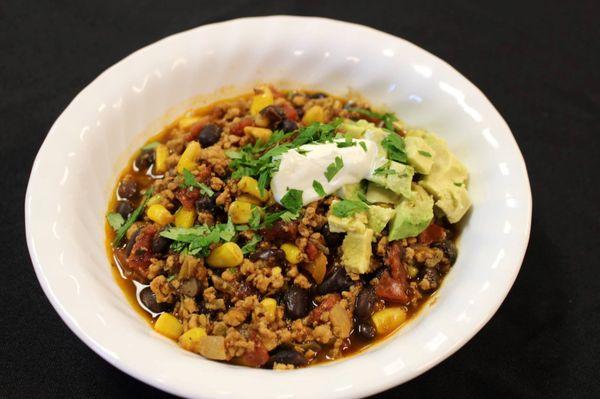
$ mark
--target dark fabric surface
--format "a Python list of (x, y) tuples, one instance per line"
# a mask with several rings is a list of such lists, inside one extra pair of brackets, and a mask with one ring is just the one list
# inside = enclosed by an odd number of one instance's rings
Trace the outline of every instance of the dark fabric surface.
[(526, 159), (533, 192), (534, 210), (530, 244), (520, 275), (500, 310), (475, 338), (442, 364), (404, 385), (381, 394), (381, 398), (404, 397), (409, 398), (432, 397), (459, 398), (503, 395), (507, 397), (600, 397), (600, 347), (599, 208), (598, 204), (600, 112), (598, 1), (489, 3), (464, 1), (406, 1), (331, 2), (303, 1), (139, 2), (105, 1), (0, 2), (0, 102), (2, 199), (0, 213), (2, 268), (0, 328), (0, 397), (22, 398), (43, 397), (161, 397), (168, 396), (130, 377), (105, 362), (71, 333), (47, 301), (33, 272), (24, 237), (23, 201), (32, 161), (51, 124), (73, 97), (102, 71), (135, 50), (165, 36), (203, 24), (243, 16), (277, 14), (319, 15), (366, 24), (409, 40), (449, 62), (487, 95), (509, 124)]

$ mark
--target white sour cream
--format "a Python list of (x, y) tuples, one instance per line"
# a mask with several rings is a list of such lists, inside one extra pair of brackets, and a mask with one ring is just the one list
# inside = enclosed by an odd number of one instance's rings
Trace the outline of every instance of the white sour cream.
[[(353, 139), (356, 145), (339, 148), (336, 143), (308, 144), (299, 147), (301, 153), (296, 150), (290, 150), (282, 155), (279, 169), (273, 176), (271, 182), (271, 189), (275, 199), (279, 203), (289, 189), (296, 189), (303, 191), (303, 206), (320, 198), (313, 188), (313, 181), (318, 181), (323, 187), (328, 196), (347, 184), (357, 183), (369, 176), (375, 168), (381, 165), (384, 161), (378, 154), (378, 146), (374, 141), (366, 139)], [(336, 157), (340, 157), (343, 161), (343, 166), (329, 182), (324, 173), (329, 165), (335, 162)], [(366, 152), (360, 143), (364, 142), (366, 146)]]

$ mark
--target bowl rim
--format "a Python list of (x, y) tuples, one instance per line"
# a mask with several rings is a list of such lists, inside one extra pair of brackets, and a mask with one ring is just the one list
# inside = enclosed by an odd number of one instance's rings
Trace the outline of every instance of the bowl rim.
[(42, 156), (49, 140), (57, 134), (57, 127), (62, 119), (67, 115), (75, 104), (91, 90), (104, 76), (121, 67), (133, 58), (141, 57), (149, 48), (170, 40), (211, 27), (225, 28), (241, 21), (281, 22), (281, 20), (299, 20), (334, 25), (342, 25), (346, 28), (355, 29), (384, 37), (390, 40), (401, 41), (404, 45), (433, 59), (456, 74), (462, 83), (478, 94), (497, 115), (502, 126), (508, 134), (509, 143), (522, 169), (525, 185), (519, 187), (522, 191), (522, 206), (527, 217), (521, 228), (522, 238), (514, 252), (518, 253), (515, 264), (502, 293), (489, 309), (485, 316), (455, 343), (448, 351), (437, 357), (423, 367), (404, 374), (401, 378), (389, 379), (367, 386), (359, 386), (347, 392), (347, 397), (356, 397), (370, 395), (389, 389), (412, 379), (435, 366), (450, 356), (463, 346), (488, 323), (504, 301), (513, 285), (521, 267), (529, 241), (532, 216), (532, 197), (528, 173), (523, 156), (509, 127), (499, 112), (481, 90), (448, 63), (424, 49), (400, 37), (360, 24), (321, 17), (286, 15), (270, 15), (266, 16), (238, 18), (199, 26), (170, 35), (147, 45), (131, 53), (106, 69), (80, 91), (67, 106), (53, 124), (39, 149), (34, 161), (30, 175), (24, 202), (25, 214), (26, 241), (36, 276), (46, 296), (63, 321), (76, 336), (101, 357), (115, 367), (140, 381), (175, 395), (186, 396), (191, 394), (188, 389), (173, 386), (167, 382), (151, 378), (110, 355), (107, 349), (93, 340), (70, 316), (44, 276), (41, 260), (35, 247), (32, 226), (33, 222), (29, 208), (37, 164)]

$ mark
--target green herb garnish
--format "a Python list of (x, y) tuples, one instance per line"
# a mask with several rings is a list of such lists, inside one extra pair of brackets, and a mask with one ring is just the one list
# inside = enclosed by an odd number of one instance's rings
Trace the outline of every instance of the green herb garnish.
[(342, 158), (338, 156), (337, 155), (334, 161), (334, 162), (327, 166), (327, 168), (324, 174), (327, 179), (329, 183), (333, 178), (343, 167), (344, 166)]
[(121, 214), (114, 212), (112, 212), (106, 215), (109, 224), (115, 231), (119, 229), (125, 222), (125, 220)]
[(344, 141), (338, 141), (336, 142), (336, 146), (339, 148), (344, 148), (354, 146), (356, 146), (357, 142), (353, 141), (351, 136), (349, 134), (345, 134), (347, 135), (344, 135)]
[(153, 193), (153, 188), (146, 191), (144, 199), (140, 205), (131, 213), (127, 219), (119, 228), (116, 232), (115, 238), (113, 242), (113, 246), (116, 247), (118, 246), (128, 230), (138, 218), (141, 213), (149, 200)]
[(248, 225), (250, 228), (255, 229), (260, 225), (261, 217), (261, 212), (259, 207), (255, 206), (253, 206), (251, 216)]
[(214, 196), (214, 191), (204, 184), (197, 181), (195, 176), (187, 169), (183, 169), (182, 175), (184, 180), (182, 187), (187, 188), (195, 188), (199, 189), (202, 193), (207, 195), (210, 197)]
[(418, 153), (426, 157), (432, 157), (431, 153), (427, 152), (428, 151), (419, 150)]
[(391, 164), (391, 160), (390, 162), (389, 160), (381, 166), (375, 169), (373, 173), (373, 175), (378, 175), (385, 176), (397, 174), (396, 170), (390, 168)]
[(364, 202), (360, 201), (350, 200), (342, 200), (335, 202), (332, 206), (332, 212), (335, 216), (342, 217), (348, 217), (353, 215), (356, 213), (362, 212), (368, 210), (368, 206)]
[(387, 151), (387, 157), (392, 160), (402, 163), (407, 163), (407, 157), (405, 149), (405, 142), (400, 136), (395, 133), (389, 133), (381, 142), (382, 147)]
[[(254, 234), (250, 240), (246, 242), (246, 244), (241, 248), (243, 254), (247, 254), (255, 251), (256, 249), (257, 244), (261, 242), (262, 238), (259, 234)], [(235, 269), (236, 271), (237, 273), (237, 269)]]
[(301, 209), (302, 205), (302, 197), (303, 191), (295, 189), (289, 189), (286, 193), (281, 200), (281, 204), (289, 211), (293, 213), (297, 213)]
[(319, 181), (315, 180), (313, 180), (312, 186), (315, 191), (320, 197), (324, 197), (326, 194), (326, 193), (322, 185)]
[(365, 152), (367, 152), (368, 151), (366, 143), (364, 141), (360, 141), (359, 144), (364, 151)]
[(190, 255), (200, 257), (208, 256), (211, 244), (216, 244), (222, 241), (227, 242), (232, 241), (235, 236), (235, 227), (230, 219), (226, 224), (218, 224), (214, 226), (201, 225), (190, 228), (184, 228), (172, 227), (160, 232), (160, 236), (174, 240), (170, 247), (176, 252), (185, 252)]

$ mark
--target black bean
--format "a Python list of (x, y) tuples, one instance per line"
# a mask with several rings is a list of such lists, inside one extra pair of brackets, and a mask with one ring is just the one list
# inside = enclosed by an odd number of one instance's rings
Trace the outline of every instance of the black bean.
[(325, 277), (324, 281), (317, 287), (317, 292), (319, 295), (323, 295), (327, 293), (340, 292), (348, 289), (353, 283), (343, 267), (334, 268), (329, 275)]
[(258, 250), (250, 255), (250, 260), (254, 261), (261, 260), (266, 261), (270, 263), (283, 262), (285, 259), (285, 254), (282, 249), (274, 248), (270, 248), (266, 249)]
[(452, 240), (447, 239), (439, 243), (435, 243), (431, 246), (441, 249), (444, 253), (445, 255), (448, 259), (452, 266), (455, 262), (457, 258), (458, 252), (456, 246)]
[(205, 195), (203, 195), (196, 201), (195, 205), (197, 210), (200, 211), (207, 211), (212, 212), (216, 206), (215, 201), (215, 200), (218, 195), (215, 193), (214, 197), (209, 197)]
[(283, 294), (283, 300), (285, 307), (286, 312), (286, 316), (291, 319), (296, 319), (301, 318), (307, 315), (309, 311), (310, 300), (308, 291), (297, 286), (297, 285), (293, 285)]
[(357, 335), (364, 339), (369, 340), (375, 338), (376, 334), (376, 330), (375, 328), (370, 321), (363, 321), (358, 323), (356, 327), (356, 331)]
[(355, 310), (354, 314), (358, 320), (368, 320), (371, 318), (377, 298), (374, 287), (372, 286), (365, 286), (361, 291), (356, 297)]
[(140, 233), (142, 229), (140, 228), (141, 229), (137, 229), (132, 235), (128, 242), (125, 248), (125, 253), (128, 257), (130, 254), (134, 244), (137, 237)]
[(327, 245), (331, 249), (333, 249), (338, 246), (341, 245), (344, 237), (344, 234), (340, 233), (334, 233), (330, 231), (329, 224), (327, 223), (326, 222), (321, 230), (321, 233), (323, 236)]
[(137, 193), (138, 187), (137, 188), (137, 183), (135, 180), (129, 179), (125, 179), (121, 181), (121, 182), (118, 189), (118, 194), (121, 198), (125, 198), (129, 199), (134, 197)]
[(287, 364), (291, 364), (297, 367), (301, 366), (305, 366), (308, 362), (306, 358), (302, 354), (292, 349), (285, 348), (276, 350), (270, 357), (265, 367), (272, 368), (274, 363)]
[(200, 132), (198, 139), (202, 147), (208, 147), (213, 145), (218, 142), (221, 136), (221, 128), (214, 124), (208, 124), (204, 126)]
[(284, 131), (285, 132), (292, 132), (298, 129), (298, 126), (296, 122), (289, 119), (286, 119), (282, 121), (276, 126), (276, 128)]
[(161, 236), (160, 232), (155, 234), (152, 240), (152, 244), (151, 248), (153, 253), (158, 254), (165, 254), (169, 249), (171, 242), (171, 240), (165, 237)]
[(139, 293), (139, 299), (142, 305), (152, 312), (155, 313), (159, 313), (163, 312), (171, 306), (165, 303), (158, 303), (156, 297), (149, 286), (142, 289)]
[(285, 118), (285, 113), (281, 107), (270, 105), (260, 111), (260, 114), (264, 117), (265, 117), (269, 120), (271, 124), (275, 126)]
[(320, 92), (318, 92), (314, 93), (308, 94), (308, 97), (312, 99), (320, 99), (325, 98), (328, 96), (324, 93)]
[(120, 214), (123, 218), (127, 219), (131, 212), (133, 212), (134, 208), (132, 204), (129, 200), (121, 200), (117, 202), (117, 205), (116, 212)]
[(154, 149), (150, 149), (152, 150), (142, 150), (134, 162), (134, 167), (139, 170), (145, 170), (147, 169), (154, 163), (155, 159), (155, 153)]
[(184, 295), (190, 297), (194, 297), (198, 294), (200, 290), (200, 286), (198, 281), (197, 279), (192, 277), (193, 278), (188, 279), (183, 282), (182, 283), (179, 288), (179, 292)]

